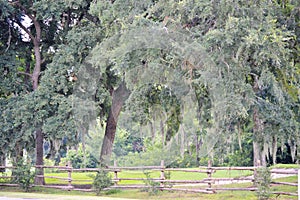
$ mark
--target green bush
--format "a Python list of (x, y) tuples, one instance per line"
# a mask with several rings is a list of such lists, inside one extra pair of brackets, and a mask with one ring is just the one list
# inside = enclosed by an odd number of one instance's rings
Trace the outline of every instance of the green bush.
[(144, 181), (146, 187), (141, 191), (147, 192), (151, 195), (157, 195), (160, 190), (159, 191), (160, 184), (159, 182), (155, 182), (152, 178), (151, 179), (150, 172), (146, 171), (144, 171), (144, 175), (146, 176), (146, 180), (144, 180)]
[(109, 187), (113, 184), (112, 182), (112, 178), (110, 174), (106, 171), (102, 169), (100, 169), (97, 173), (96, 175), (89, 175), (94, 179), (93, 182), (93, 187), (96, 192), (97, 195), (99, 195), (104, 188), (108, 188)]
[(251, 166), (252, 164), (251, 156), (252, 152), (248, 152), (237, 150), (233, 153), (228, 155), (226, 160), (225, 161), (228, 166)]
[[(43, 163), (44, 161), (44, 166), (55, 166), (55, 161), (48, 159), (44, 159)], [(45, 168), (44, 171), (46, 173), (53, 173), (58, 172), (58, 170), (53, 168)]]
[(123, 192), (119, 189), (109, 189), (111, 190), (105, 191), (105, 195), (110, 195), (117, 194)]
[(79, 146), (78, 150), (69, 150), (65, 158), (61, 158), (61, 160), (59, 164), (61, 166), (66, 166), (68, 163), (68, 161), (71, 161), (72, 165), (72, 167), (77, 169), (80, 168), (86, 168), (84, 167), (91, 168), (96, 168), (98, 163), (97, 159), (92, 156), (88, 151), (83, 151), (82, 145), (79, 145)]
[(24, 160), (22, 159), (13, 165), (17, 167), (13, 170), (13, 175), (16, 177), (13, 179), (13, 183), (15, 183), (19, 185), (25, 192), (28, 192), (30, 188), (31, 184), (33, 184), (35, 173), (31, 171), (32, 165), (31, 166), (30, 162), (24, 162)]
[(260, 200), (265, 200), (269, 199), (271, 192), (270, 188), (271, 180), (271, 173), (269, 169), (270, 168), (264, 167), (260, 167), (262, 168), (257, 169), (255, 177), (255, 182), (258, 189), (257, 192), (257, 198)]

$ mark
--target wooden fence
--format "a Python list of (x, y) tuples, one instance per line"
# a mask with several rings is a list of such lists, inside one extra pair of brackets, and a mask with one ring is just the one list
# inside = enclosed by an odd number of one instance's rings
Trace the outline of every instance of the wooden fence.
[[(221, 191), (257, 191), (257, 188), (254, 183), (254, 175), (257, 168), (255, 167), (213, 167), (209, 164), (208, 166), (202, 166), (197, 169), (173, 168), (166, 168), (163, 161), (161, 161), (161, 166), (127, 167), (118, 167), (116, 161), (113, 166), (102, 169), (113, 173), (112, 181), (115, 184), (109, 188), (128, 189), (139, 189), (146, 188), (151, 186), (144, 184), (123, 184), (122, 181), (147, 181), (148, 179), (144, 177), (132, 178), (131, 177), (121, 178), (118, 174), (123, 171), (159, 171), (160, 176), (155, 178), (150, 178), (151, 181), (159, 183), (157, 189), (161, 190), (172, 191), (195, 192), (212, 194)], [(67, 166), (35, 166), (36, 168), (53, 169), (62, 172), (67, 172), (68, 177), (50, 176), (39, 176), (50, 179), (58, 179), (66, 182), (66, 184), (60, 185), (54, 185), (46, 184), (41, 187), (57, 188), (62, 189), (69, 190), (92, 191), (90, 183), (86, 184), (84, 182), (88, 180), (81, 180), (72, 178), (72, 172), (96, 172), (101, 169), (95, 168), (88, 168), (74, 169), (70, 164)], [(175, 172), (180, 171), (186, 173), (196, 173), (194, 174), (204, 173), (207, 177), (200, 180), (176, 180), (168, 179), (166, 176), (168, 172)], [(248, 176), (228, 178), (216, 178), (212, 176), (217, 170), (234, 171), (244, 171), (246, 170), (252, 172)], [(282, 174), (297, 175), (299, 170), (297, 169), (284, 170), (278, 169), (272, 169), (271, 174)], [(298, 187), (298, 183), (282, 182), (278, 182), (272, 179), (271, 185), (285, 185)], [(252, 182), (251, 186), (243, 187), (226, 187), (232, 185), (229, 183), (240, 183), (244, 182)], [(272, 194), (297, 196), (297, 193), (285, 192), (276, 191)], [(10, 179), (14, 177), (5, 175), (7, 173), (0, 173), (0, 179)], [(78, 187), (78, 184), (71, 184), (75, 181), (89, 187), (87, 188)], [(0, 183), (0, 186), (17, 186), (16, 184)], [(0, 169), (12, 169), (13, 167), (0, 166)], [(298, 194), (299, 192), (299, 186), (298, 188)]]

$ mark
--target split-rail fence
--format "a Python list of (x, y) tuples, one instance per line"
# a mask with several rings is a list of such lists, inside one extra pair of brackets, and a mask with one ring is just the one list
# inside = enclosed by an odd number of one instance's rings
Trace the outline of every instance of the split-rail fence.
[[(197, 169), (177, 168), (166, 168), (162, 160), (160, 166), (121, 167), (117, 166), (116, 162), (111, 166), (101, 169), (113, 173), (112, 181), (114, 184), (109, 189), (113, 188), (120, 189), (141, 189), (149, 187), (153, 187), (146, 184), (146, 182), (149, 178), (142, 177), (133, 178), (129, 177), (123, 178), (119, 177), (119, 173), (123, 171), (153, 171), (160, 171), (160, 176), (156, 178), (150, 178), (150, 181), (157, 182), (156, 189), (170, 191), (176, 191), (189, 192), (213, 194), (219, 191), (257, 191), (258, 189), (253, 182), (255, 182), (254, 175), (259, 167), (214, 167), (209, 164), (208, 166), (201, 166)], [(69, 190), (92, 191), (91, 180), (78, 180), (72, 177), (72, 173), (79, 172), (98, 172), (100, 168), (83, 168), (77, 169), (73, 168), (70, 163), (66, 166), (35, 166), (35, 168), (53, 169), (54, 171), (67, 172), (68, 177), (49, 176), (45, 175), (44, 176), (38, 175), (38, 176), (50, 179), (58, 179), (67, 183), (65, 184), (47, 184), (38, 187), (55, 188)], [(271, 181), (271, 185), (285, 185), (298, 187), (298, 193), (276, 191), (271, 193), (281, 195), (299, 196), (298, 195), (300, 188), (298, 185), (300, 181), (300, 169), (294, 169), (287, 170), (277, 169), (272, 169), (271, 174), (283, 174), (291, 176), (298, 176), (298, 183), (284, 182), (279, 182), (274, 179)], [(186, 173), (203, 173), (207, 175), (207, 177), (200, 180), (176, 180), (170, 179), (166, 176), (168, 172), (174, 172), (179, 171)], [(223, 178), (216, 178), (212, 176), (217, 170), (234, 171), (248, 171), (252, 173), (244, 177)], [(228, 187), (233, 183), (243, 183), (246, 182), (252, 182), (251, 186), (243, 187)], [(0, 180), (9, 179), (13, 179), (13, 176), (8, 176), (7, 173), (0, 172)], [(7, 181), (0, 181), (0, 186), (19, 186), (16, 184), (12, 184)], [(123, 184), (122, 181), (141, 181), (145, 184)], [(13, 170), (14, 167), (0, 166), (0, 169), (5, 172), (5, 170)], [(82, 183), (86, 187), (78, 187), (80, 184), (72, 184), (72, 182)], [(90, 183), (85, 184), (86, 181)]]

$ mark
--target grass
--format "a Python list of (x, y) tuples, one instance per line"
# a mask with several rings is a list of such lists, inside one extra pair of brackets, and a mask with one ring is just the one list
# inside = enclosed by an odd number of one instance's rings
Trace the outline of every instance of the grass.
[[(297, 193), (297, 187), (295, 186), (289, 186), (277, 185), (272, 187), (272, 191), (277, 191), (286, 192)], [(297, 183), (298, 176), (297, 178), (297, 176), (289, 176), (291, 177), (279, 178), (274, 181), (279, 182), (284, 182)]]
[[(196, 199), (200, 200), (204, 199), (211, 200), (218, 200), (227, 199), (236, 200), (240, 199), (249, 200), (253, 200), (257, 199), (255, 192), (239, 191), (221, 191), (216, 194), (187, 193), (181, 192), (159, 192), (158, 195), (152, 196), (145, 192), (142, 192), (138, 190), (121, 190), (110, 193), (102, 193), (100, 199), (104, 200), (108, 200), (112, 197), (112, 200), (118, 200), (118, 198), (133, 199), (142, 199), (140, 200), (149, 199), (164, 199), (181, 200), (179, 199), (192, 200)], [(20, 189), (16, 188), (6, 187), (2, 187), (0, 190), (0, 196), (30, 198), (51, 199), (72, 200), (70, 199), (78, 200), (85, 199), (90, 200), (99, 199), (99, 197), (96, 197), (95, 193), (87, 192), (85, 193), (77, 191), (66, 191), (54, 189), (36, 187), (32, 189), (31, 193), (22, 193)], [(272, 187), (272, 191), (277, 191), (296, 192), (297, 187), (287, 186), (276, 186)], [(276, 181), (285, 182), (297, 182), (297, 176), (276, 179)], [(278, 197), (272, 194), (271, 199), (287, 200), (288, 199), (298, 199), (295, 197), (281, 195)], [(239, 184), (235, 183), (235, 184), (226, 185), (226, 187), (250, 187), (253, 185), (250, 183), (245, 183)], [(194, 188), (197, 186), (189, 187), (190, 188)]]
[(271, 169), (276, 168), (284, 168), (282, 169), (296, 168), (296, 169), (299, 168), (299, 165), (295, 164), (278, 164), (274, 165), (270, 167)]
[[(142, 192), (138, 190), (126, 190), (120, 191), (116, 193), (108, 195), (103, 193), (101, 197), (97, 196), (93, 193), (86, 193), (75, 191), (64, 191), (55, 189), (43, 188), (39, 188), (37, 187), (29, 193), (24, 193), (16, 188), (0, 188), (0, 196), (12, 197), (17, 198), (34, 198), (51, 200), (55, 199), (64, 200), (79, 200), (83, 199), (88, 200), (94, 200), (98, 199), (105, 200), (133, 200), (131, 199), (138, 200), (136, 199), (145, 200), (149, 199), (154, 200), (158, 199), (175, 200), (183, 200), (181, 199), (190, 200), (224, 200), (222, 199), (239, 200), (241, 199), (246, 200), (256, 200), (257, 198), (255, 192), (239, 191), (233, 191), (219, 192), (216, 194), (189, 193), (179, 192), (159, 192), (158, 195), (152, 196), (145, 192)], [(272, 195), (270, 199), (284, 200), (293, 199), (297, 199), (297, 197), (293, 197), (280, 195), (278, 198), (276, 195)]]
[[(208, 177), (207, 174), (203, 173), (179, 172), (181, 171), (172, 171), (170, 174), (170, 179), (173, 180), (201, 180)], [(234, 170), (232, 171), (224, 170), (220, 170), (213, 174), (212, 177), (218, 178), (222, 177), (226, 177), (231, 178), (236, 177), (247, 176), (252, 174), (252, 172), (247, 170), (243, 171), (238, 171)], [(95, 173), (94, 173), (73, 172), (72, 175), (72, 180), (73, 178), (72, 184), (91, 184), (92, 180), (91, 175), (95, 175)], [(143, 171), (123, 171), (118, 173), (118, 178), (146, 178), (146, 177)], [(67, 181), (51, 178), (46, 178), (45, 180), (47, 184), (67, 184)], [(140, 180), (123, 180), (118, 184), (143, 184), (144, 182)], [(45, 173), (45, 176), (54, 176), (64, 178), (68, 178), (68, 173)], [(150, 174), (151, 178), (159, 178), (160, 176), (160, 171), (152, 171)], [(111, 173), (112, 178), (113, 177), (113, 173)]]
[[(93, 180), (91, 176), (91, 175), (95, 175), (97, 173), (91, 173), (77, 172), (73, 172), (72, 175), (72, 184), (92, 184)], [(69, 181), (63, 180), (62, 180), (54, 178), (45, 178), (46, 185), (47, 184), (67, 184), (68, 182)], [(45, 176), (53, 176), (63, 178), (68, 178), (68, 173), (45, 173)]]
[[(251, 200), (257, 199), (255, 192), (241, 191), (220, 191), (216, 194), (187, 193), (183, 192), (159, 192), (158, 195), (152, 196), (148, 193), (137, 190), (117, 190), (109, 192), (103, 192), (100, 199), (105, 200), (118, 198), (133, 199), (170, 199), (174, 200), (185, 199), (185, 200), (202, 199), (214, 200), (221, 199), (233, 199), (231, 200), (240, 199)], [(36, 187), (32, 189), (31, 193), (23, 193), (19, 188), (4, 187), (0, 187), (0, 196), (15, 197), (49, 199), (57, 199), (68, 200), (72, 199), (79, 200), (84, 199), (93, 200), (98, 198), (94, 193), (88, 192), (66, 191), (55, 189)], [(207, 174), (203, 173), (197, 173), (173, 171), (169, 177), (173, 180), (200, 180), (207, 177)], [(251, 175), (253, 173), (247, 170), (243, 171), (238, 171), (234, 170), (230, 171), (224, 170), (215, 172), (212, 177), (219, 178), (231, 178)], [(83, 173), (73, 172), (71, 177), (75, 180), (71, 184), (91, 184), (92, 182), (90, 175), (96, 173)], [(127, 177), (134, 178), (145, 178), (143, 171), (123, 171), (117, 174), (119, 178), (123, 178)], [(271, 191), (283, 191), (297, 193), (297, 187), (291, 186), (273, 186)], [(225, 185), (213, 186), (216, 187), (252, 187), (252, 183), (234, 183)], [(293, 176), (289, 177), (276, 179), (277, 182), (288, 182), (297, 183), (297, 176)], [(46, 178), (46, 184), (67, 184), (67, 182), (58, 179)], [(297, 199), (297, 197), (286, 196), (282, 195), (278, 196), (272, 194), (271, 199), (278, 199), (282, 200), (291, 199)], [(45, 173), (46, 176), (56, 176), (65, 178), (69, 177), (67, 173)], [(122, 184), (142, 184), (144, 181), (130, 180), (124, 180), (119, 183)], [(298, 165), (276, 165), (276, 168), (298, 168)], [(160, 171), (151, 171), (151, 178), (156, 178), (160, 177)], [(199, 188), (199, 186), (188, 186), (188, 188)], [(89, 182), (81, 182), (84, 180)]]
[[(198, 193), (169, 192), (159, 192), (158, 195), (152, 196), (145, 192), (141, 192), (138, 190), (125, 190), (109, 195), (102, 194), (100, 200), (106, 200), (110, 199), (113, 200), (117, 200), (121, 198), (125, 200), (134, 199), (138, 199), (143, 200), (149, 199), (153, 200), (158, 199), (182, 200), (183, 199), (187, 200), (191, 200), (198, 199), (196, 200), (207, 199), (213, 200), (222, 199), (229, 199), (236, 200), (240, 199), (251, 200), (257, 199), (256, 198), (255, 194), (250, 192), (223, 192), (216, 194), (211, 195)], [(21, 192), (21, 191), (15, 188), (8, 188), (3, 191), (0, 188), (0, 196), (12, 197), (17, 198), (33, 198), (46, 199), (75, 200), (82, 200), (80, 199), (91, 200), (98, 199), (100, 198), (93, 193), (85, 193), (73, 191), (63, 191), (54, 189), (42, 188), (35, 188), (32, 192), (28, 193)]]

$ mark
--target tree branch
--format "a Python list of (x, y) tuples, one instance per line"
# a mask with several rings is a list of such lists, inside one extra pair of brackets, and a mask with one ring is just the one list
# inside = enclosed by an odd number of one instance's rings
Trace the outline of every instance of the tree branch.
[(29, 30), (21, 23), (15, 20), (12, 21), (17, 24), (20, 28), (26, 32), (33, 41), (35, 40), (35, 38)]
[(29, 76), (31, 79), (32, 75), (32, 74), (25, 72), (19, 71), (21, 72), (16, 72), (19, 74)]
[(39, 43), (41, 40), (41, 27), (39, 22), (35, 19), (33, 20), (36, 31), (36, 39), (35, 37), (36, 41), (35, 40), (33, 41), (38, 43), (34, 45), (39, 45)]
[[(35, 26), (36, 30), (37, 33), (36, 38), (31, 33), (23, 24), (18, 21), (14, 20), (14, 22), (18, 24), (29, 36), (37, 46), (40, 41), (41, 36), (40, 33), (41, 31), (36, 29), (40, 29), (40, 27), (39, 23), (33, 15), (29, 14), (27, 7), (26, 9), (23, 5), (22, 6), (18, 0), (14, 5), (15, 5), (21, 9), (26, 15), (28, 17), (32, 20)], [(30, 1), (30, 2), (33, 6), (32, 1)]]

